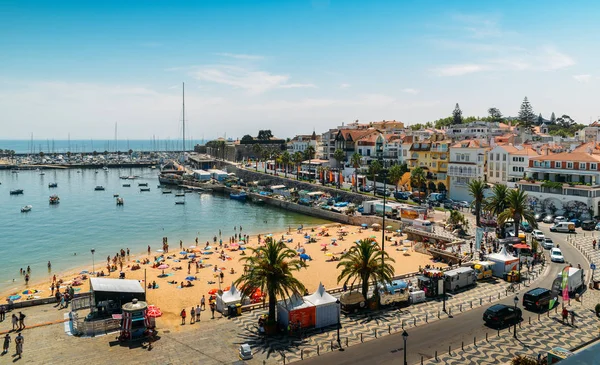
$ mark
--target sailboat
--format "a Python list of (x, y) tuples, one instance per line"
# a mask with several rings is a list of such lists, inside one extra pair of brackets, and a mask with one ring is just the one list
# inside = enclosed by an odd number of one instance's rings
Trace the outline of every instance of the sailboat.
[[(178, 164), (173, 161), (164, 164), (158, 177), (160, 184), (171, 185), (180, 185), (183, 181), (182, 175), (185, 173), (185, 168), (183, 169), (178, 168)], [(185, 137), (185, 83), (182, 83), (182, 133), (183, 131), (182, 140), (182, 154), (180, 157), (180, 161), (185, 162), (185, 152), (186, 148)]]

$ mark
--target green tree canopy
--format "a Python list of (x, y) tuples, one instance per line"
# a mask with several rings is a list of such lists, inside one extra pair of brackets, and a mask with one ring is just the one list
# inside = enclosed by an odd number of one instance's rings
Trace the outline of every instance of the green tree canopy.
[(520, 110), (518, 114), (518, 118), (521, 124), (525, 127), (531, 127), (535, 122), (537, 118), (529, 101), (527, 97), (524, 97), (523, 101), (521, 105)]
[(257, 138), (260, 140), (268, 140), (273, 137), (271, 130), (259, 130), (259, 132)]
[(460, 108), (458, 103), (456, 103), (455, 107), (452, 113), (453, 123), (454, 124), (462, 124), (463, 122), (462, 111)]

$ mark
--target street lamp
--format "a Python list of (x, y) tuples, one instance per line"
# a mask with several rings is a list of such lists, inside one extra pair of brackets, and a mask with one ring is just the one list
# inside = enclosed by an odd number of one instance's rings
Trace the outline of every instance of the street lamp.
[(444, 276), (442, 277), (443, 285), (443, 312), (445, 313), (447, 312), (446, 307), (446, 277)]
[(338, 311), (337, 312), (337, 340), (338, 346), (341, 352), (342, 349), (340, 335), (340, 329), (341, 325), (340, 320), (340, 301), (338, 298), (336, 301)]
[(402, 334), (403, 339), (404, 343), (404, 365), (408, 365), (407, 360), (407, 344), (406, 346), (408, 334), (405, 329)]
[[(517, 323), (519, 320), (519, 318), (518, 317), (515, 321), (514, 325), (514, 329), (513, 334), (514, 334), (514, 338), (517, 339)], [(515, 316), (517, 313), (517, 305), (519, 300), (518, 296), (515, 296), (514, 298), (514, 302)]]
[(93, 268), (92, 273), (95, 273), (95, 266), (94, 257), (95, 249), (93, 248), (92, 247), (91, 251), (93, 262)]
[(381, 170), (381, 171), (379, 175), (383, 178), (384, 185), (383, 196), (383, 208), (382, 229), (382, 251), (381, 255), (382, 263), (382, 272), (384, 268), (384, 264), (385, 242), (385, 232), (386, 202), (386, 194), (387, 190), (386, 181), (386, 175), (387, 171), (385, 169)]

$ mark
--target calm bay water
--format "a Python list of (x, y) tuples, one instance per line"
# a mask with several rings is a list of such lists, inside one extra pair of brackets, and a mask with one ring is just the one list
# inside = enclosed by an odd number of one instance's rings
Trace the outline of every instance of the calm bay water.
[[(45, 170), (45, 176), (35, 171), (22, 171), (16, 174), (0, 169), (0, 258), (0, 291), (12, 287), (12, 279), (21, 280), (18, 268), (32, 267), (32, 281), (42, 280), (49, 276), (46, 265), (50, 259), (54, 273), (92, 263), (91, 249), (96, 248), (95, 261), (97, 267), (104, 264), (108, 255), (113, 256), (121, 248), (130, 248), (132, 253), (144, 253), (149, 243), (154, 251), (161, 248), (162, 236), (168, 236), (171, 248), (178, 248), (178, 243), (181, 238), (186, 246), (192, 245), (196, 236), (204, 243), (222, 230), (224, 240), (234, 234), (233, 225), (242, 225), (244, 233), (252, 234), (274, 232), (296, 227), (300, 224), (320, 224), (326, 221), (280, 209), (235, 201), (224, 195), (190, 193), (186, 194), (185, 205), (176, 205), (174, 201), (185, 199), (174, 196), (177, 190), (169, 188), (158, 188), (157, 170), (147, 169), (112, 169), (108, 171), (87, 169), (81, 170), (70, 169), (66, 170)], [(49, 205), (48, 198), (52, 193), (60, 196), (60, 205)], [(117, 206), (113, 194), (118, 194), (124, 198), (124, 206)], [(148, 183), (151, 192), (141, 192), (137, 183)], [(120, 180), (121, 175), (138, 175), (142, 177), (135, 180)], [(33, 205), (32, 211), (22, 214), (20, 208), (26, 205)], [(10, 195), (9, 190), (24, 189), (24, 195)], [(103, 185), (106, 191), (93, 191), (96, 185)], [(59, 183), (57, 188), (47, 188), (50, 182)], [(163, 194), (162, 190), (172, 190), (173, 194)], [(126, 183), (132, 184), (129, 188), (121, 186)]]
[[(65, 153), (69, 151), (73, 153), (88, 152), (96, 151), (101, 152), (127, 151), (130, 149), (134, 151), (180, 151), (182, 147), (182, 139), (130, 140), (90, 140), (32, 140), (13, 140), (0, 140), (0, 149), (4, 149), (13, 150), (17, 153), (21, 154), (45, 152), (46, 153)], [(204, 140), (196, 140), (186, 139), (186, 150), (192, 150), (196, 144), (205, 144)]]

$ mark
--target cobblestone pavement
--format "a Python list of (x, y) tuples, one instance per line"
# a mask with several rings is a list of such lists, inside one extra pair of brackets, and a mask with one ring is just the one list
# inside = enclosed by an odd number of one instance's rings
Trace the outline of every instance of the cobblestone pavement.
[[(439, 301), (431, 301), (413, 305), (403, 308), (383, 310), (361, 314), (342, 316), (341, 323), (340, 335), (343, 346), (349, 346), (400, 331), (404, 328), (412, 328), (439, 320), (460, 312), (486, 305), (514, 294), (507, 289), (511, 284), (495, 280), (490, 282), (481, 282), (474, 288), (468, 289), (448, 296), (446, 303), (447, 313), (442, 312), (443, 303)], [(257, 335), (257, 327), (258, 317), (267, 311), (261, 310), (246, 314), (233, 320), (242, 328), (241, 336), (259, 353), (255, 357), (260, 361), (264, 360), (270, 363), (283, 362), (284, 355), (286, 363), (317, 355), (322, 352), (328, 351), (337, 348), (337, 336), (336, 325), (322, 331), (314, 330), (306, 333), (301, 337), (287, 336), (273, 337), (265, 339)], [(542, 268), (538, 267), (529, 275), (533, 278), (538, 277)]]

